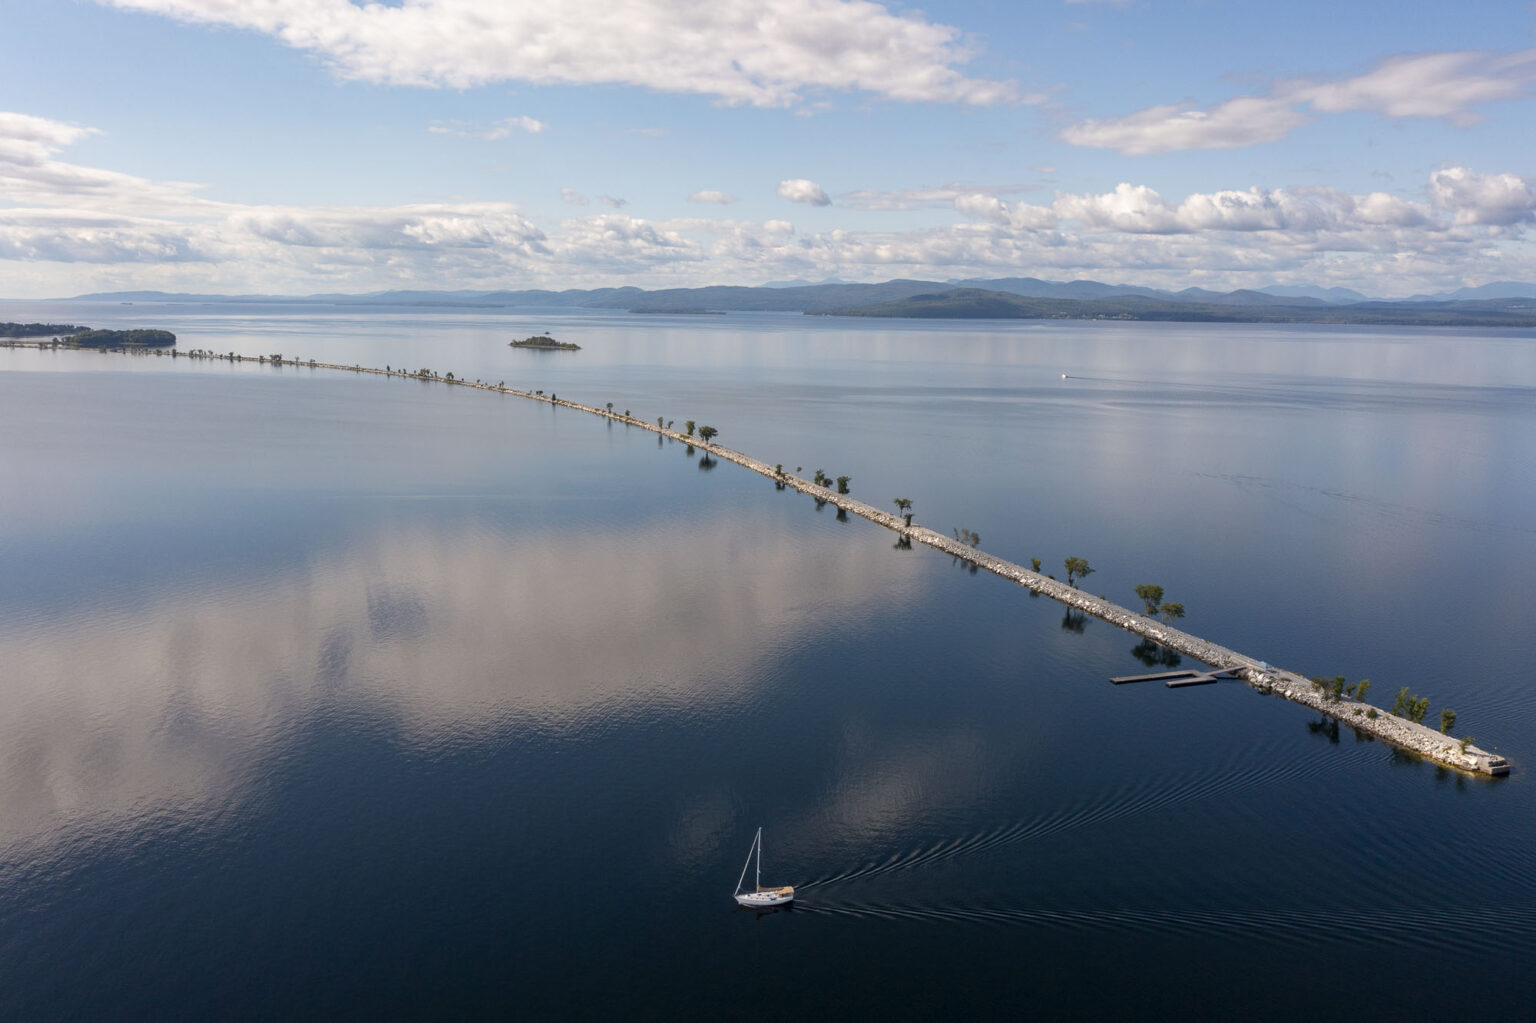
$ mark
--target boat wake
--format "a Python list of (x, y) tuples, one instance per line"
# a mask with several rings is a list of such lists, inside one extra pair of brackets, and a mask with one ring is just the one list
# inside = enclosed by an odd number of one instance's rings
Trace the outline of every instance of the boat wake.
[(1432, 944), (1437, 948), (1474, 955), (1486, 954), (1491, 939), (1508, 952), (1536, 953), (1536, 906), (1483, 907), (1457, 916), (1460, 921), (1477, 921), (1449, 927), (1445, 913), (1415, 910), (1398, 904), (1383, 908), (1247, 911), (1072, 909), (848, 902), (816, 900), (797, 904), (797, 914), (849, 919), (956, 923), (1035, 928), (1088, 934), (1106, 931), (1243, 941), (1270, 946), (1278, 944), (1299, 949), (1327, 945), (1357, 947), (1366, 942), (1408, 948)]
[(1114, 821), (1148, 814), (1218, 795), (1226, 796), (1259, 787), (1281, 778), (1296, 779), (1338, 768), (1324, 758), (1295, 758), (1250, 751), (1233, 754), (1233, 762), (1217, 762), (1185, 775), (1134, 780), (1079, 805), (1024, 820), (1006, 823), (982, 832), (942, 840), (799, 884), (801, 891), (898, 871), (910, 870), (1029, 841)]

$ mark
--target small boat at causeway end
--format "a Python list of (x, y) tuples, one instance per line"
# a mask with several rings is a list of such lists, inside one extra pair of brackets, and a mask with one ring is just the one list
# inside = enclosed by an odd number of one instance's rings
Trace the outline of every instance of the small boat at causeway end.
[[(763, 908), (787, 905), (793, 902), (795, 891), (792, 886), (785, 886), (764, 888), (761, 883), (762, 827), (757, 832), (742, 871), (734, 896), (736, 902), (744, 907)], [(755, 886), (751, 891), (742, 891), (746, 872), (753, 864), (756, 859)]]

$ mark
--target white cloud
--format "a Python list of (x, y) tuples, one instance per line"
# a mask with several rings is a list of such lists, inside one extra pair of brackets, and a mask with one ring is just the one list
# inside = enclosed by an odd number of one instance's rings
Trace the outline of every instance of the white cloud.
[(1530, 181), (1509, 173), (1480, 176), (1465, 168), (1453, 167), (1431, 174), (1430, 193), (1436, 205), (1452, 212), (1456, 223), (1507, 226), (1536, 220), (1536, 189)]
[(96, 132), (91, 129), (24, 114), (0, 112), (0, 197), (22, 204), (55, 205), (66, 202), (77, 207), (109, 209), (119, 214), (172, 203), (196, 203), (197, 185), (177, 182), (155, 182), (125, 174), (66, 163), (52, 159), (57, 151)]
[(560, 233), (561, 259), (574, 261), (592, 269), (627, 272), (658, 263), (696, 262), (705, 258), (702, 244), (674, 230), (622, 214), (606, 214), (564, 221)]
[(507, 133), (516, 130), (531, 134), (538, 134), (543, 132), (547, 129), (547, 124), (525, 115), (505, 119), (498, 124), (497, 131), (503, 131)]
[(590, 203), (589, 197), (582, 193), (569, 187), (561, 188), (561, 200), (569, 204), (586, 206)]
[(975, 195), (999, 196), (1028, 190), (1027, 186), (1013, 185), (990, 186), (955, 184), (922, 187), (887, 191), (859, 190), (839, 195), (837, 200), (839, 207), (866, 210), (906, 210), (926, 208), (941, 208), (953, 205), (961, 197)]
[(0, 159), (18, 163), (42, 163), (53, 153), (89, 135), (97, 133), (95, 129), (65, 123), (31, 115), (11, 112), (0, 112)]
[(1059, 194), (1052, 208), (1062, 218), (1076, 220), (1091, 230), (1108, 230), (1141, 234), (1175, 233), (1182, 230), (1176, 210), (1154, 190), (1148, 187), (1121, 183), (1113, 192), (1100, 195), (1081, 195)]
[(488, 141), (495, 141), (507, 139), (515, 132), (538, 134), (548, 129), (546, 124), (526, 115), (502, 119), (488, 128), (472, 126), (458, 121), (434, 121), (428, 127), (428, 131), (435, 134), (478, 139)]
[(738, 202), (738, 197), (726, 192), (714, 190), (697, 190), (686, 197), (689, 202), (726, 205)]
[(819, 185), (806, 179), (787, 179), (780, 182), (777, 188), (777, 195), (788, 200), (821, 207), (829, 206), (832, 200)]
[[(1380, 291), (1389, 280), (1403, 293), (1492, 280), (1536, 278), (1536, 256), (1525, 238), (1536, 210), (1536, 181), (1513, 173), (1480, 174), (1457, 166), (1436, 171), (1424, 184), (1423, 201), (1383, 192), (1353, 194), (1326, 187), (1224, 189), (1171, 198), (1133, 181), (1104, 193), (1057, 192), (1049, 205), (1004, 201), (1001, 186), (920, 188), (857, 195), (926, 204), (946, 196), (961, 222), (918, 230), (801, 232), (785, 220), (758, 222), (709, 216), (656, 221), (606, 210), (541, 225), (511, 203), (449, 202), (385, 206), (268, 206), (215, 202), (194, 194), (193, 186), (154, 181), (60, 162), (56, 151), (90, 130), (39, 119), (0, 116), (0, 258), (7, 289), (26, 287), (38, 294), (139, 287), (191, 290), (304, 292), (392, 287), (687, 286), (713, 282), (836, 276), (858, 279), (1033, 275), (1224, 287), (1302, 280)], [(787, 181), (788, 196), (812, 203), (826, 194), (812, 182)], [(567, 190), (565, 198), (589, 204), (618, 201)]]
[(1077, 146), (1114, 149), (1128, 155), (1148, 155), (1180, 150), (1233, 148), (1278, 140), (1309, 121), (1309, 117), (1295, 110), (1291, 101), (1245, 97), (1230, 100), (1208, 110), (1181, 109), (1178, 105), (1155, 106), (1117, 119), (1087, 120), (1067, 127), (1058, 134), (1062, 140)]
[(1289, 91), (1321, 112), (1370, 111), (1389, 117), (1447, 118), (1461, 123), (1475, 118), (1473, 106), (1495, 101), (1517, 99), (1527, 94), (1536, 80), (1536, 48), (1502, 56), (1483, 51), (1441, 52), (1390, 58), (1369, 73), (1335, 83), (1296, 83)]
[(0, 209), (0, 260), (55, 262), (65, 264), (174, 264), (215, 261), (218, 257), (209, 232), (199, 227), (81, 211)]
[(1328, 232), (1343, 235), (1385, 228), (1435, 227), (1429, 208), (1382, 192), (1358, 196), (1327, 188), (1226, 190), (1192, 194), (1175, 206), (1150, 187), (1121, 183), (1113, 192), (1097, 195), (1058, 193), (1051, 210), (1063, 220), (1077, 221), (1086, 230), (1141, 234), (1189, 234), (1193, 233), (1275, 231), (1301, 235)]
[(953, 207), (958, 211), (969, 216), (979, 216), (997, 225), (1025, 231), (1050, 230), (1058, 224), (1058, 217), (1052, 208), (1022, 203), (1009, 204), (994, 195), (974, 192), (956, 196), (952, 201)]
[(807, 90), (861, 91), (899, 101), (995, 104), (1019, 100), (1015, 83), (969, 78), (956, 69), (970, 57), (959, 30), (865, 0), (720, 0), (680, 3), (669, 0), (567, 0), (551, 4), (508, 3), (503, 0), (414, 0), (399, 6), (332, 0), (100, 0), (119, 7), (155, 13), (190, 22), (238, 27), (268, 34), (293, 47), (322, 55), (342, 76), (387, 84), (463, 88), (510, 80), (541, 84), (624, 84), (665, 92), (712, 95), (727, 103), (766, 106), (797, 106)]
[(1474, 106), (1496, 101), (1517, 99), (1529, 94), (1536, 83), (1536, 48), (1503, 55), (1482, 51), (1445, 52), (1391, 57), (1364, 74), (1332, 82), (1294, 80), (1275, 82), (1266, 97), (1237, 97), (1206, 109), (1187, 109), (1175, 104), (1153, 106), (1118, 118), (1086, 120), (1063, 128), (1058, 137), (1073, 145), (1113, 149), (1128, 155), (1148, 155), (1180, 150), (1229, 148), (1276, 141), (1313, 119), (1315, 114), (1368, 110), (1386, 117), (1445, 118), (1461, 125), (1478, 119)]
[(494, 249), (499, 252), (529, 255), (542, 250), (543, 234), (507, 203), (463, 203), (378, 207), (260, 207), (238, 212), (223, 222), (231, 231), (289, 246), (340, 249), (395, 250)]

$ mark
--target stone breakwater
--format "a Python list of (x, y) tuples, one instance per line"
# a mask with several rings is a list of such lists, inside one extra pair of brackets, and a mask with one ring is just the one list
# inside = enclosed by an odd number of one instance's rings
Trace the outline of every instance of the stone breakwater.
[(936, 549), (1212, 667), (1232, 673), (1260, 692), (1281, 696), (1436, 763), (1462, 771), (1499, 776), (1508, 774), (1509, 763), (1502, 757), (1433, 730), (1350, 698), (1331, 699), (1302, 676), (1270, 665), (975, 548), (923, 526), (908, 526), (904, 519), (733, 450), (666, 427), (605, 409), (501, 385), (398, 370), (326, 363), (309, 360), (194, 352), (180, 354), (185, 357), (261, 363), (351, 372), (451, 384), (539, 401), (609, 419), (702, 449), (709, 454), (744, 467), (780, 484), (891, 530), (910, 540)]

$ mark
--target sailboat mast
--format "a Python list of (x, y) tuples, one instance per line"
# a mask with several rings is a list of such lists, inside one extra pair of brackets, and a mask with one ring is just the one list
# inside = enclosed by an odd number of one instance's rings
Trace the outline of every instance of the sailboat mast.
[(761, 891), (761, 861), (762, 843), (761, 838), (762, 828), (759, 827), (755, 841), (757, 852), (756, 889)]
[[(753, 852), (757, 845), (757, 839), (755, 839), (752, 848), (749, 848), (749, 854), (745, 862), (735, 890), (739, 894), (743, 883), (746, 871), (751, 865), (753, 856)], [(760, 834), (761, 829), (759, 829), (759, 838)]]

